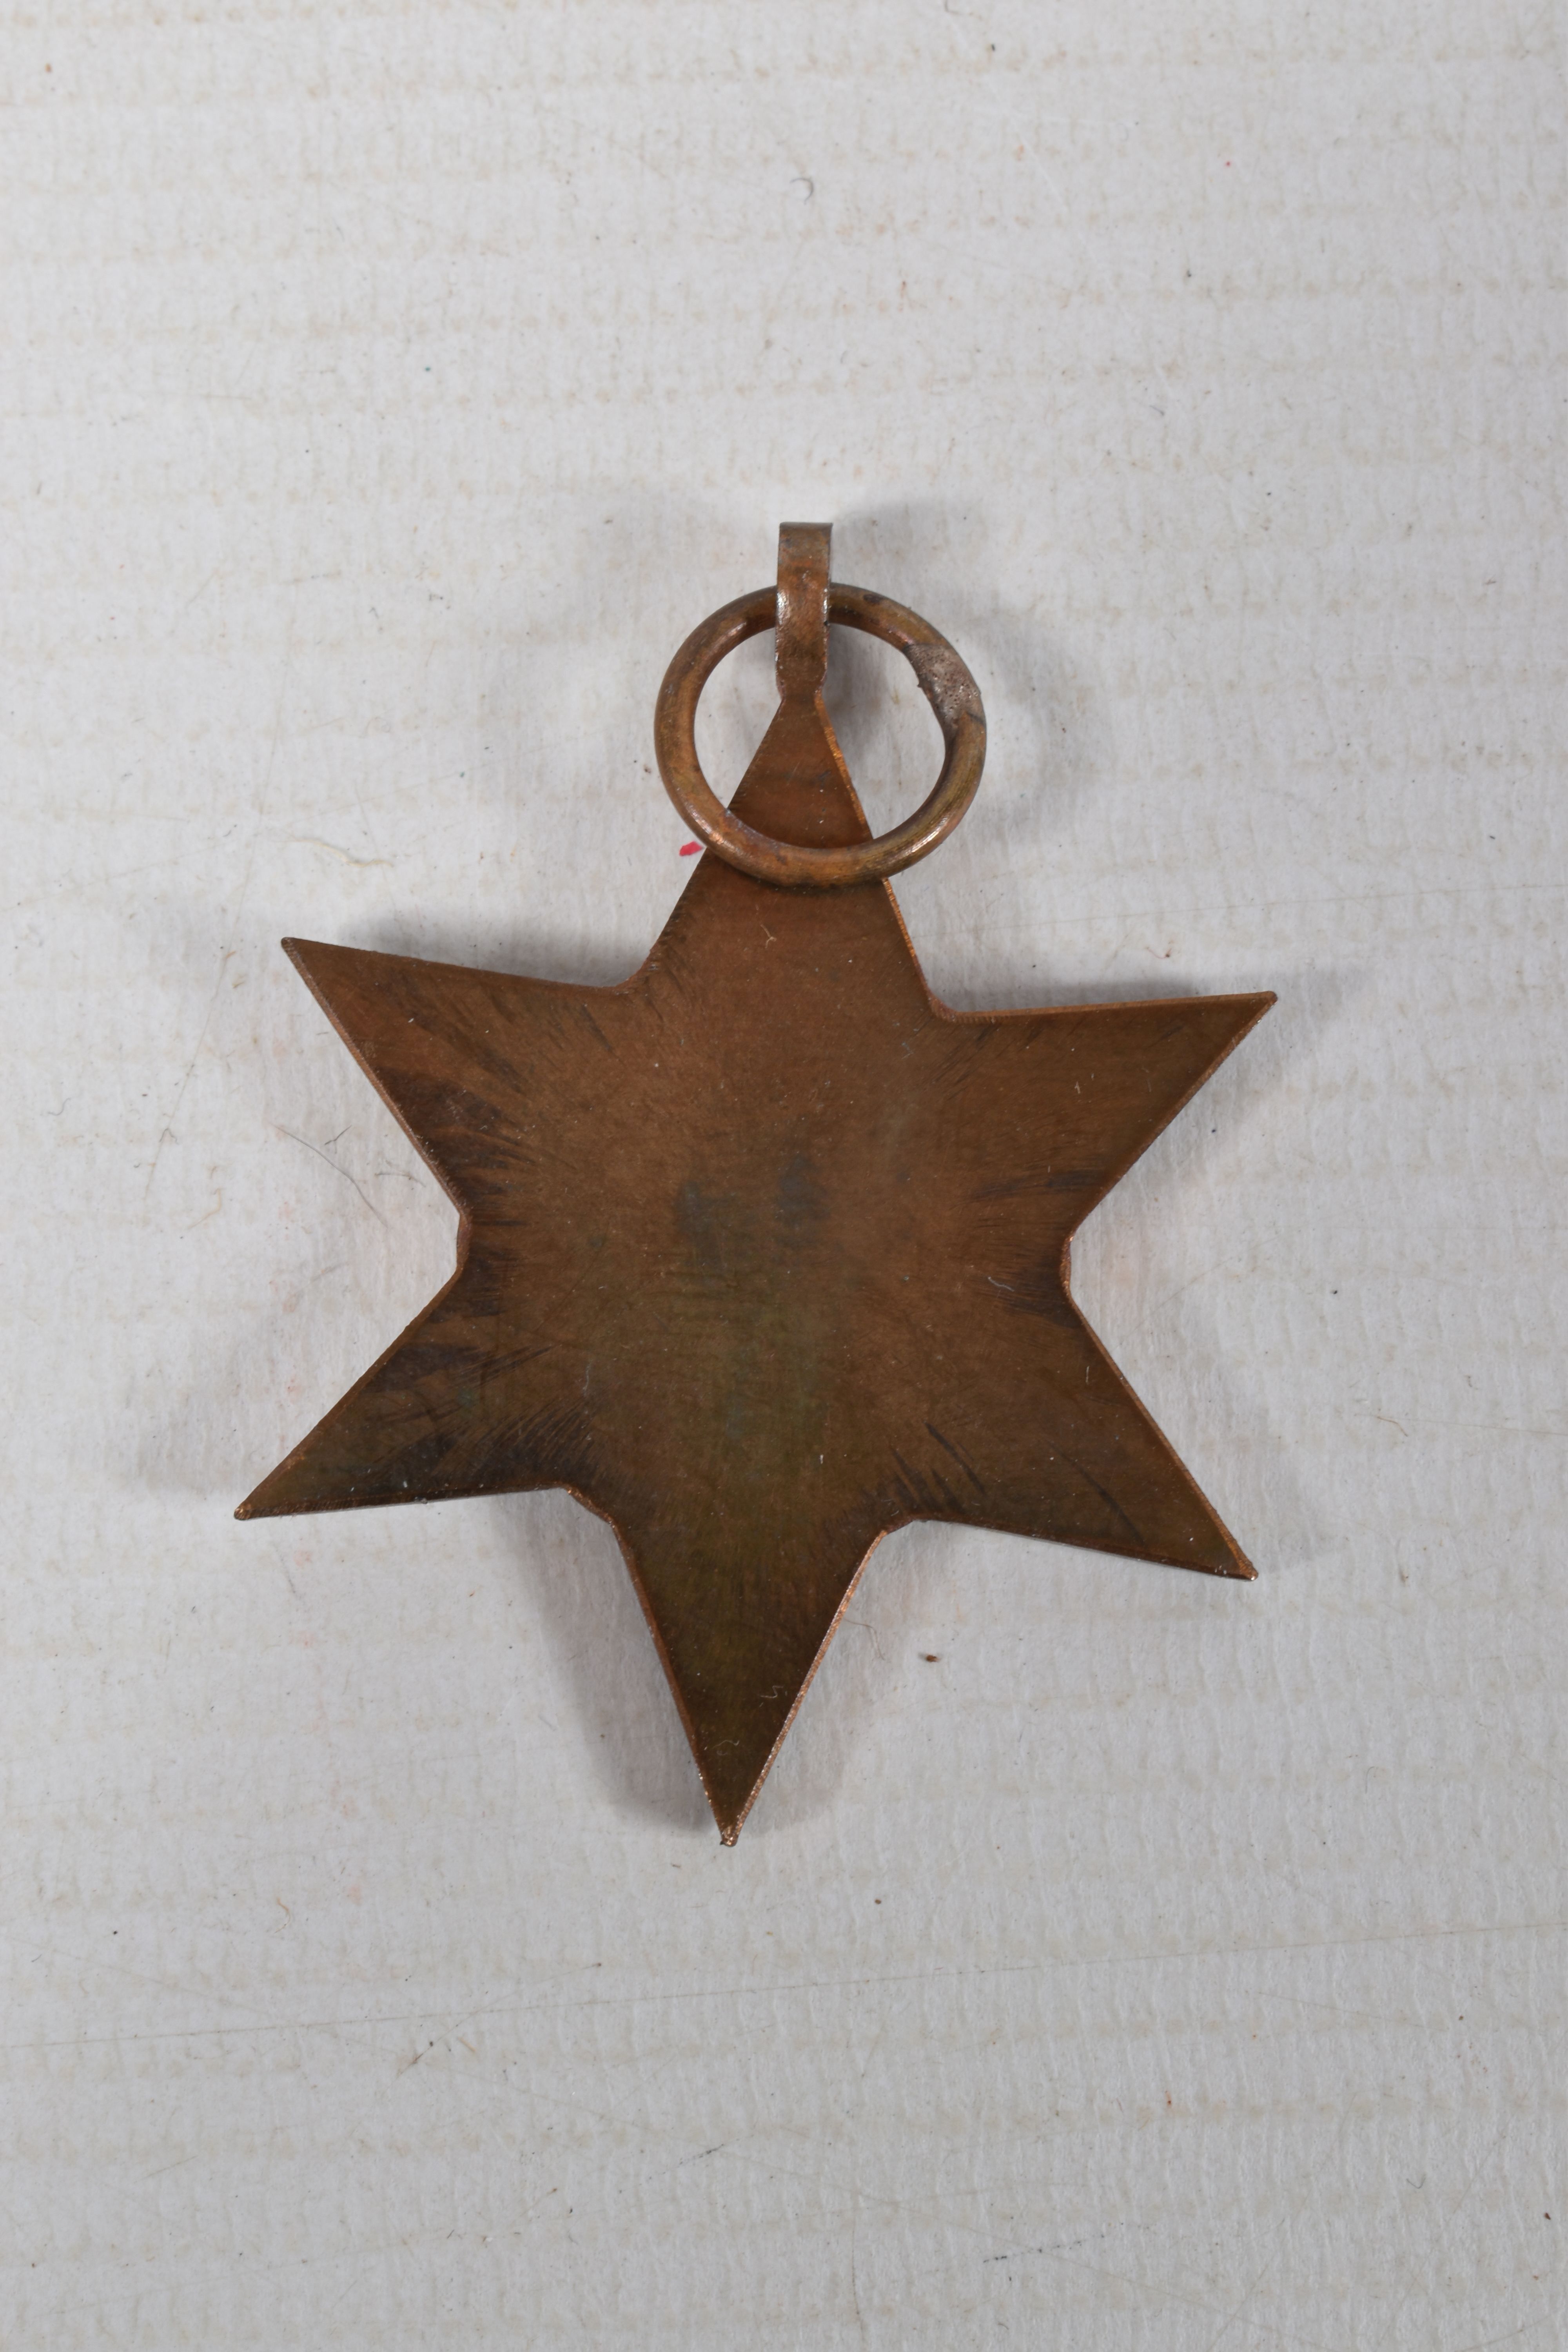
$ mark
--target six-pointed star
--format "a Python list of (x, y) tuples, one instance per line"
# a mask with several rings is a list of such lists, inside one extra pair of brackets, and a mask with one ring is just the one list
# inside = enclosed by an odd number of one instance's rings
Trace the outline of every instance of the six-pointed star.
[[(577, 988), (300, 940), (286, 944), (302, 976), (461, 1212), (458, 1270), (442, 1293), (243, 1506), (240, 1517), (558, 1486), (569, 1489), (617, 1531), (725, 1843), (732, 1843), (872, 1549), (883, 1534), (917, 1517), (968, 1523), (1237, 1577), (1253, 1571), (1070, 1301), (1069, 1234), (1274, 1000), (1268, 993), (961, 1016), (931, 999), (885, 883), (819, 892), (772, 888), (705, 856), (643, 970), (618, 988)], [(784, 702), (733, 803), (754, 828), (803, 845), (861, 840), (868, 830), (819, 701)]]

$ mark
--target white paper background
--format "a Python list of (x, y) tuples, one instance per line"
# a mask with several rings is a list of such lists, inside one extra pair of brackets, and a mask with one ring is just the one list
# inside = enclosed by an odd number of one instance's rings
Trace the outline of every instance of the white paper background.
[[(9, 1188), (2, 2340), (21, 2347), (573, 2345), (1443, 2352), (1564, 2343), (1563, 1536), (1563, 343), (1560, 24), (1532, 4), (1096, 0), (1090, 5), (152, 6), (12, 13), (4, 142)], [(635, 966), (689, 871), (650, 755), (651, 698), (675, 644), (713, 605), (768, 578), (783, 515), (833, 518), (837, 571), (925, 611), (973, 665), (993, 726), (988, 781), (962, 835), (899, 888), (931, 981), (959, 1006), (1275, 986), (1280, 1005), (1086, 1230), (1076, 1265), (1089, 1314), (1262, 1570), (1249, 1589), (1002, 1538), (914, 1528), (882, 1547), (737, 1851), (721, 1852), (609, 1532), (560, 1496), (239, 1528), (231, 1507), (396, 1331), (450, 1267), (453, 1218), (276, 949), (284, 931), (593, 980)], [(861, 647), (834, 675), (850, 759), (879, 823), (922, 793), (936, 739), (898, 665)], [(705, 745), (732, 780), (767, 710), (765, 644), (715, 688)]]

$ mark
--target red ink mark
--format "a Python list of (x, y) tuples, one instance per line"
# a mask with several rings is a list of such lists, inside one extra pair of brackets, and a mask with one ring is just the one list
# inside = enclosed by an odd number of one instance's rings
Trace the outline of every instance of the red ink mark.
[(679, 854), (682, 858), (700, 855), (701, 844), (695, 840), (683, 845), (679, 850)]

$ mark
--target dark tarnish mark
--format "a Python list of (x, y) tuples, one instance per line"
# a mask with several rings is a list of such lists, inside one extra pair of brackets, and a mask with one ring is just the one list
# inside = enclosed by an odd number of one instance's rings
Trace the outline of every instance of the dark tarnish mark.
[(795, 1234), (821, 1222), (826, 1211), (823, 1189), (810, 1158), (799, 1152), (787, 1160), (779, 1176), (777, 1187), (777, 1211), (780, 1221)]
[(375, 1376), (374, 1386), (389, 1393), (407, 1390), (425, 1380), (461, 1369), (480, 1369), (486, 1360), (483, 1351), (468, 1343), (425, 1341), (400, 1348)]
[(926, 1480), (907, 1463), (896, 1448), (889, 1448), (901, 1475), (897, 1484), (915, 1516), (934, 1516), (930, 1507), (933, 1498)]
[(390, 1458), (366, 1462), (357, 1476), (350, 1474), (349, 1497), (352, 1502), (360, 1477), (375, 1488), (378, 1498), (401, 1486), (417, 1499), (426, 1499), (444, 1483), (444, 1469), (452, 1450), (453, 1439), (437, 1430), (401, 1450)]
[(525, 1343), (514, 1348), (485, 1353), (478, 1367), (482, 1383), (487, 1385), (510, 1378), (529, 1365), (552, 1353), (558, 1342), (545, 1338), (531, 1338)]
[(1141, 1528), (1112, 1495), (1089, 1473), (1076, 1457), (1058, 1449), (1060, 1459), (1068, 1465), (1100, 1498), (1123, 1524), (1140, 1546), (1145, 1545), (1146, 1540)]
[(470, 1136), (498, 1137), (515, 1143), (521, 1140), (516, 1123), (491, 1102), (459, 1085), (412, 1076), (400, 1080), (397, 1097), (404, 1115), (413, 1127), (430, 1133), (451, 1132)]
[(1009, 1312), (1034, 1315), (1065, 1328), (1079, 1329), (1080, 1320), (1067, 1294), (1065, 1266), (1052, 1258), (1016, 1271), (1005, 1286), (1002, 1303)]
[(580, 1004), (576, 1009), (581, 1018), (605, 1051), (614, 1058), (615, 1049), (585, 1004)]
[(950, 1439), (928, 1421), (925, 1425), (929, 1433), (950, 1455), (963, 1472), (982, 1497), (986, 1494), (986, 1487), (970, 1460)]
[[(519, 1083), (516, 1064), (490, 1034), (506, 1030), (512, 1003), (506, 995), (491, 991), (481, 992), (466, 1014), (433, 993), (422, 979), (408, 980), (399, 976), (400, 982), (359, 992), (358, 1029), (372, 1033), (384, 1028), (384, 1015), (374, 998), (385, 995), (389, 1010), (399, 1017), (384, 1053), (366, 1055), (372, 1066), (395, 1078), (399, 1097), (412, 1074), (397, 1071), (404, 1055), (404, 1036), (397, 1034), (410, 1027), (429, 1045), (444, 1045), (455, 1049), (468, 1067), (482, 1073), (511, 1090)], [(479, 976), (465, 971), (458, 976), (468, 982)], [(475, 1023), (475, 1014), (483, 1013), (483, 1024)]]
[(591, 1415), (581, 1405), (543, 1409), (488, 1433), (484, 1445), (465, 1460), (465, 1478), (476, 1488), (503, 1488), (519, 1481), (584, 1488), (589, 1482), (595, 1466)]
[(966, 1517), (965, 1510), (940, 1469), (932, 1472), (935, 1484), (956, 1516)]
[(459, 1246), (459, 1262), (462, 1265), (461, 1303), (468, 1318), (475, 1322), (489, 1321), (500, 1314), (505, 1288), (504, 1268), (489, 1254), (469, 1255), (464, 1263)]
[(732, 1195), (707, 1193), (694, 1179), (688, 1179), (680, 1187), (674, 1203), (678, 1230), (694, 1255), (701, 1270), (710, 1276), (722, 1277), (727, 1271), (726, 1234), (726, 1213), (732, 1205)]
[(962, 1094), (978, 1073), (984, 1053), (995, 1034), (992, 1027), (976, 1031), (964, 1031), (952, 1037), (942, 1057), (935, 1075), (942, 1098), (950, 1101)]

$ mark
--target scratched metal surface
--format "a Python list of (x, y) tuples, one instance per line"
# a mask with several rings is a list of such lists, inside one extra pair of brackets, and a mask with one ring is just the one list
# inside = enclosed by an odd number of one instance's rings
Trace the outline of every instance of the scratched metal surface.
[[(1261, 993), (959, 1016), (930, 997), (886, 884), (781, 890), (711, 856), (699, 864), (641, 970), (619, 988), (595, 990), (295, 940), (289, 957), (460, 1214), (456, 1271), (436, 1297), (238, 1508), (244, 1519), (565, 1488), (616, 1529), (725, 1843), (733, 1843), (878, 1542), (915, 1520), (956, 1523), (1245, 1580), (1253, 1570), (1071, 1302), (1071, 1235), (1274, 1001)], [(868, 831), (817, 693), (782, 700), (731, 805), (763, 842), (816, 851), (865, 846)]]
[[(1550, 21), (1510, 9), (1023, 8), (445, 10), (203, 20), (110, 5), (9, 43), (5, 611), (8, 690), (5, 1859), (0, 2337), (45, 2346), (1071, 2347), (1423, 2352), (1557, 2342), (1564, 2284), (1561, 1214), (1563, 846), (1552, 720), (1563, 657), (1555, 113)], [(959, 1528), (910, 1527), (880, 1547), (738, 1847), (722, 1851), (610, 1530), (554, 1494), (237, 1527), (231, 1508), (450, 1270), (454, 1216), (277, 950), (283, 934), (604, 986), (633, 971), (692, 870), (651, 762), (658, 679), (691, 620), (767, 576), (782, 515), (833, 515), (837, 569), (927, 613), (975, 669), (992, 730), (986, 781), (962, 830), (894, 888), (931, 986), (959, 1010), (1278, 989), (1269, 1019), (1083, 1229), (1073, 1270), (1084, 1310), (1260, 1571), (1247, 1586)], [(917, 805), (941, 746), (901, 664), (859, 644), (836, 654), (828, 703), (877, 828)], [(714, 681), (704, 763), (732, 787), (772, 709), (765, 640)]]

